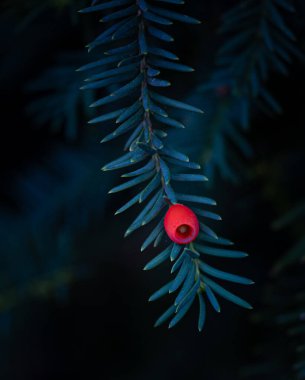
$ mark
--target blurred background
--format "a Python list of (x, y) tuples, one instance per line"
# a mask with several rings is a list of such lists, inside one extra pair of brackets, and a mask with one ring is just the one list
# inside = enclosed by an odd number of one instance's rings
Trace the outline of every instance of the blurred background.
[(0, 378), (4, 380), (67, 379), (89, 378), (114, 380), (191, 379), (227, 380), (246, 379), (305, 379), (305, 128), (304, 98), (305, 82), (304, 59), (305, 27), (305, 5), (303, 0), (215, 1), (187, 0), (182, 11), (204, 21), (200, 26), (174, 25), (175, 41), (171, 49), (181, 57), (181, 61), (196, 68), (193, 74), (167, 74), (173, 85), (168, 92), (205, 110), (203, 117), (181, 113), (177, 116), (186, 123), (187, 129), (169, 137), (196, 161), (200, 161), (211, 180), (203, 192), (216, 198), (223, 221), (217, 225), (217, 231), (236, 242), (236, 247), (250, 253), (249, 259), (222, 265), (253, 279), (257, 285), (246, 289), (232, 288), (254, 305), (254, 312), (247, 312), (224, 300), (220, 316), (209, 309), (207, 324), (201, 335), (196, 329), (196, 308), (173, 330), (151, 327), (167, 304), (167, 299), (148, 305), (148, 296), (168, 279), (169, 269), (166, 265), (148, 274), (141, 269), (155, 252), (140, 254), (139, 248), (146, 230), (124, 240), (123, 233), (137, 210), (116, 217), (112, 214), (127, 198), (127, 194), (107, 195), (108, 190), (120, 181), (120, 172), (101, 173), (100, 168), (118, 155), (122, 148), (121, 140), (101, 146), (98, 141), (109, 131), (108, 126), (90, 126), (85, 122), (94, 115), (88, 106), (98, 94), (79, 90), (85, 77), (75, 69), (99, 56), (99, 51), (88, 52), (84, 47), (102, 28), (95, 17), (80, 15), (76, 11), (89, 4), (83, 0), (2, 0), (0, 26), (1, 51), (0, 72), (2, 136), (1, 140), (0, 263)]

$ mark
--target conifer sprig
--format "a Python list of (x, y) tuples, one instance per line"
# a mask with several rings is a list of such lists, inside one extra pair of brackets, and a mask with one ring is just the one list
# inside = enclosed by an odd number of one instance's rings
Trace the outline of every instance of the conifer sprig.
[(241, 2), (224, 14), (219, 34), (226, 37), (217, 54), (216, 61), (216, 67), (209, 81), (198, 87), (203, 99), (207, 96), (207, 91), (216, 94), (216, 104), (208, 128), (211, 132), (212, 150), (218, 154), (210, 154), (210, 167), (217, 167), (225, 178), (234, 181), (238, 179), (236, 160), (233, 149), (228, 147), (231, 142), (237, 147), (244, 157), (249, 158), (252, 154), (252, 150), (246, 139), (244, 132), (249, 128), (251, 114), (254, 106), (258, 106), (263, 112), (270, 116), (281, 112), (281, 106), (268, 89), (268, 79), (273, 72), (283, 75), (289, 75), (289, 67), (295, 58), (305, 60), (303, 55), (296, 45), (296, 36), (286, 18), (295, 11), (293, 0), (246, 0)]
[[(163, 218), (168, 205), (179, 203), (211, 206), (217, 204), (213, 199), (192, 194), (177, 193), (175, 183), (180, 181), (193, 183), (207, 181), (206, 177), (188, 171), (201, 168), (198, 164), (191, 162), (187, 156), (171, 147), (166, 140), (167, 132), (162, 128), (184, 128), (183, 124), (170, 115), (170, 110), (174, 108), (201, 113), (200, 109), (172, 98), (160, 94), (158, 88), (168, 87), (170, 83), (160, 77), (162, 69), (184, 72), (194, 71), (191, 67), (177, 62), (178, 58), (173, 52), (163, 48), (162, 43), (173, 41), (173, 37), (163, 30), (163, 26), (169, 26), (175, 21), (191, 24), (200, 24), (195, 18), (162, 7), (157, 3), (183, 4), (182, 0), (160, 0), (156, 1), (136, 0), (115, 0), (101, 2), (95, 1), (92, 6), (81, 11), (82, 13), (106, 11), (101, 21), (111, 24), (88, 46), (90, 51), (99, 46), (104, 46), (104, 54), (102, 58), (79, 69), (80, 71), (95, 70), (96, 72), (89, 77), (83, 89), (106, 88), (108, 94), (95, 101), (91, 107), (100, 107), (120, 101), (120, 107), (102, 114), (88, 123), (94, 124), (112, 120), (116, 126), (115, 130), (103, 138), (102, 142), (109, 141), (129, 132), (124, 148), (126, 153), (103, 167), (103, 171), (125, 168), (136, 165), (136, 168), (122, 175), (127, 181), (110, 190), (111, 194), (136, 186), (141, 186), (139, 192), (115, 213), (121, 213), (137, 203), (145, 204), (140, 213), (127, 229), (125, 236), (154, 220), (156, 224), (142, 245), (141, 252), (151, 245), (156, 247), (163, 242), (164, 232)], [(215, 294), (246, 308), (252, 308), (249, 304), (215, 282), (211, 278), (248, 285), (251, 280), (216, 269), (206, 264), (202, 257), (215, 256), (229, 258), (246, 257), (245, 253), (228, 249), (232, 242), (217, 236), (215, 232), (205, 223), (206, 219), (217, 220), (221, 219), (217, 214), (200, 209), (193, 209), (200, 221), (200, 233), (196, 241), (186, 245), (169, 244), (144, 267), (145, 271), (154, 268), (167, 260), (173, 261), (172, 272), (174, 278), (151, 296), (150, 302), (170, 293), (177, 292), (174, 303), (156, 322), (156, 327), (169, 319), (169, 327), (176, 325), (184, 316), (197, 298), (199, 303), (198, 329), (202, 330), (205, 320), (207, 299), (218, 313), (221, 309)], [(222, 247), (216, 248), (215, 243)]]

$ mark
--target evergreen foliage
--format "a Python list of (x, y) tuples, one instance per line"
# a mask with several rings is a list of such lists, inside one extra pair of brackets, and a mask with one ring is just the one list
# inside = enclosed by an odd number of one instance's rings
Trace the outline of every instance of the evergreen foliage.
[[(304, 376), (304, 175), (304, 136), (302, 107), (303, 67), (295, 58), (302, 58), (297, 46), (302, 46), (290, 33), (304, 40), (297, 28), (299, 18), (302, 24), (305, 10), (303, 1), (234, 1), (237, 5), (222, 17), (222, 33), (217, 37), (214, 22), (228, 5), (226, 1), (215, 3), (187, 2), (192, 14), (208, 14), (207, 30), (197, 27), (177, 29), (178, 42), (172, 44), (186, 61), (199, 70), (189, 76), (189, 84), (181, 71), (170, 72), (164, 67), (183, 102), (204, 108), (205, 114), (157, 103), (169, 116), (150, 110), (153, 131), (165, 147), (172, 141), (180, 159), (172, 159), (156, 149), (163, 166), (158, 173), (144, 137), (140, 142), (148, 157), (131, 168), (127, 167), (122, 179), (129, 181), (155, 170), (154, 176), (139, 184), (133, 199), (118, 210), (119, 214), (126, 209), (136, 216), (159, 191), (164, 193), (161, 178), (168, 180), (179, 202), (188, 203), (203, 223), (210, 217), (211, 228), (221, 218), (208, 207), (202, 209), (200, 204), (188, 202), (189, 191), (199, 198), (214, 192), (228, 215), (230, 233), (256, 255), (251, 255), (251, 268), (260, 286), (253, 287), (256, 311), (240, 323), (238, 311), (224, 315), (218, 330), (206, 331), (203, 342), (185, 326), (159, 346), (162, 331), (155, 334), (147, 326), (146, 310), (137, 300), (153, 286), (147, 274), (137, 271), (130, 255), (135, 239), (123, 244), (116, 238), (121, 227), (117, 218), (108, 217), (110, 210), (118, 201), (117, 195), (113, 197), (111, 207), (107, 207), (107, 197), (102, 196), (110, 186), (118, 185), (118, 171), (110, 171), (104, 179), (97, 175), (100, 162), (119, 152), (124, 136), (101, 149), (96, 143), (97, 135), (112, 126), (121, 113), (111, 120), (95, 114), (99, 107), (87, 107), (96, 97), (109, 95), (140, 74), (140, 68), (124, 82), (124, 73), (82, 83), (88, 72), (97, 75), (117, 68), (116, 55), (102, 55), (98, 47), (91, 46), (94, 62), (107, 58), (104, 66), (87, 65), (77, 72), (76, 68), (88, 61), (87, 52), (79, 52), (83, 40), (91, 37), (96, 24), (88, 17), (79, 17), (75, 11), (85, 5), (85, 0), (31, 0), (27, 2), (15, 0), (1, 3), (0, 27), (2, 34), (1, 86), (3, 93), (3, 164), (5, 171), (1, 179), (0, 231), (1, 239), (0, 308), (0, 331), (2, 346), (1, 377), (7, 378), (6, 368), (11, 366), (10, 356), (15, 363), (20, 359), (19, 377), (33, 377), (23, 369), (33, 356), (36, 360), (40, 339), (43, 370), (36, 367), (34, 377), (50, 370), (45, 363), (49, 359), (55, 372), (65, 366), (73, 372), (75, 363), (82, 363), (87, 377), (87, 363), (92, 364), (92, 352), (97, 351), (96, 365), (108, 368), (111, 377), (126, 377), (126, 359), (130, 366), (127, 377), (143, 378), (148, 367), (151, 375), (188, 377), (195, 374), (234, 380), (252, 350), (252, 361), (241, 373), (252, 380), (269, 378), (301, 380)], [(173, 326), (188, 308), (180, 299), (188, 289), (196, 291), (195, 272), (199, 269), (202, 284), (194, 306), (201, 329), (205, 320), (206, 307), (220, 311), (220, 296), (243, 302), (217, 285), (215, 279), (223, 285), (229, 280), (246, 285), (252, 281), (215, 269), (222, 258), (244, 258), (247, 254), (235, 250), (230, 242), (214, 234), (203, 224), (197, 241), (184, 249), (184, 255), (191, 263), (182, 285), (174, 292), (171, 307), (156, 324), (173, 313), (168, 322)], [(182, 248), (168, 241), (162, 228), (162, 220), (169, 201), (167, 193), (162, 211), (141, 231), (142, 237), (155, 226), (160, 233), (153, 242), (157, 248), (149, 253), (155, 257), (145, 265), (146, 272), (158, 266), (157, 281), (172, 266), (172, 277), (150, 297), (151, 301), (167, 295), (181, 281), (176, 277), (182, 268)], [(141, 89), (135, 88), (135, 92), (103, 106), (103, 114), (111, 115), (141, 100)], [(145, 57), (179, 63), (178, 57), (159, 40), (148, 34), (148, 45), (168, 55), (158, 58), (149, 51)], [(116, 49), (137, 39), (137, 31), (128, 37), (109, 41), (101, 45), (103, 50)], [(75, 360), (74, 336), (81, 336), (82, 343), (99, 346), (80, 353), (82, 361)], [(181, 160), (185, 153), (204, 164), (204, 173), (173, 164), (190, 166), (189, 162)], [(150, 0), (150, 4), (176, 11), (176, 4)], [(158, 26), (154, 21), (145, 20), (145, 26), (150, 25), (171, 34), (171, 25)], [(244, 265), (244, 260), (222, 260), (225, 272), (228, 265)], [(259, 39), (255, 31), (263, 18), (267, 26)], [(271, 10), (275, 7), (285, 24), (280, 26)], [(254, 51), (265, 60), (266, 77), (263, 72)], [(214, 68), (212, 58), (220, 39), (221, 44)], [(152, 194), (144, 194), (144, 189), (154, 179)], [(257, 95), (250, 72), (257, 71)], [(276, 118), (256, 120), (262, 111)], [(96, 82), (110, 79), (106, 87), (95, 88)], [(224, 176), (211, 181), (215, 167)], [(120, 194), (120, 201), (134, 190), (133, 186)], [(49, 326), (39, 338), (39, 323)], [(261, 93), (263, 89), (272, 97), (270, 105)], [(275, 46), (272, 50), (265, 39), (267, 33)], [(101, 119), (83, 128), (84, 120)], [(135, 350), (143, 355), (140, 370)], [(57, 342), (56, 334), (63, 326), (65, 331)], [(223, 180), (240, 180), (237, 187)], [(127, 352), (117, 352), (129, 341)], [(250, 163), (246, 157), (252, 157), (252, 144), (256, 152)], [(252, 180), (244, 182), (245, 169)], [(126, 118), (136, 115), (141, 105)], [(64, 365), (56, 354), (68, 360)], [(151, 64), (152, 69), (160, 71), (159, 66)], [(290, 79), (281, 78), (285, 70)], [(254, 125), (248, 139), (249, 124)], [(211, 75), (207, 82), (203, 80), (210, 71)], [(104, 13), (118, 12), (119, 7)], [(89, 303), (94, 312), (87, 313)], [(144, 340), (141, 347), (137, 334)], [(189, 86), (190, 96), (184, 96)], [(190, 302), (194, 294), (188, 291)], [(104, 345), (106, 355), (100, 355)], [(32, 126), (43, 126), (39, 131)], [(92, 6), (105, 4), (98, 1)]]
[[(100, 191), (106, 191), (106, 185), (101, 186), (96, 175), (99, 159), (94, 155), (94, 151), (87, 148), (81, 151), (75, 148), (64, 149), (62, 145), (57, 147), (48, 157), (39, 161), (15, 180), (12, 186), (15, 190), (13, 195), (18, 201), (15, 207), (18, 213), (11, 215), (8, 210), (1, 208), (0, 219), (0, 239), (2, 243), (2, 249), (6, 254), (1, 256), (0, 305), (0, 313), (10, 317), (14, 309), (29, 298), (44, 298), (52, 296), (61, 302), (68, 294), (67, 290), (74, 281), (83, 277), (87, 272), (92, 271), (88, 263), (84, 263), (79, 256), (79, 245), (88, 243), (92, 220), (103, 215), (105, 207), (105, 201), (99, 197)], [(20, 215), (26, 220), (26, 227), (22, 222)], [(78, 191), (74, 190), (77, 182)], [(0, 320), (0, 331), (2, 329)]]
[[(92, 124), (97, 124), (111, 120), (115, 121), (115, 130), (103, 138), (101, 142), (107, 142), (127, 133), (130, 133), (124, 145), (125, 154), (104, 166), (104, 171), (126, 168), (136, 165), (136, 169), (132, 169), (121, 176), (128, 180), (111, 189), (109, 193), (116, 193), (140, 185), (137, 194), (119, 209), (116, 214), (123, 212), (138, 203), (146, 203), (140, 213), (127, 229), (125, 236), (153, 221), (155, 225), (141, 247), (141, 252), (151, 245), (156, 247), (163, 242), (164, 231), (163, 220), (167, 205), (181, 202), (186, 205), (211, 206), (217, 205), (214, 200), (200, 195), (177, 192), (179, 182), (189, 183), (193, 188), (193, 183), (207, 181), (205, 176), (194, 174), (192, 170), (201, 169), (198, 164), (190, 161), (187, 156), (170, 145), (166, 140), (167, 134), (165, 128), (184, 128), (183, 124), (172, 116), (172, 109), (202, 113), (200, 109), (160, 93), (161, 88), (171, 86), (168, 81), (159, 77), (162, 69), (184, 72), (194, 71), (191, 67), (177, 62), (178, 56), (163, 47), (164, 42), (171, 42), (174, 38), (162, 27), (171, 25), (175, 21), (190, 24), (199, 24), (198, 20), (158, 4), (163, 1), (129, 0), (116, 0), (101, 2), (95, 1), (90, 7), (83, 9), (80, 13), (99, 12), (107, 11), (100, 21), (110, 23), (96, 39), (88, 45), (90, 51), (102, 45), (104, 54), (101, 59), (81, 67), (79, 71), (91, 71), (83, 89), (106, 89), (101, 98), (94, 102), (91, 107), (107, 106), (107, 111), (88, 122)], [(150, 297), (150, 301), (156, 300), (169, 293), (177, 292), (174, 302), (156, 322), (155, 327), (169, 320), (169, 328), (174, 326), (185, 316), (197, 297), (199, 306), (198, 330), (203, 330), (206, 314), (206, 300), (218, 313), (220, 309), (217, 297), (221, 297), (250, 310), (249, 304), (217, 283), (210, 278), (246, 285), (252, 284), (252, 280), (219, 270), (207, 264), (205, 259), (211, 256), (230, 258), (241, 258), (247, 256), (245, 253), (231, 249), (231, 242), (218, 236), (206, 223), (206, 219), (221, 220), (218, 214), (197, 207), (194, 211), (201, 221), (200, 226), (201, 231), (196, 241), (185, 246), (170, 243), (145, 266), (144, 270), (150, 270), (167, 260), (171, 260), (173, 278)], [(178, 5), (184, 3), (179, 0), (164, 0), (163, 2)], [(119, 106), (109, 110), (108, 105), (118, 102)]]
[(88, 106), (93, 100), (93, 91), (82, 92), (78, 91), (83, 79), (76, 73), (74, 69), (76, 62), (84, 63), (84, 54), (79, 52), (74, 52), (69, 54), (61, 54), (58, 58), (54, 65), (46, 70), (28, 84), (25, 90), (29, 92), (34, 98), (32, 102), (27, 106), (27, 112), (32, 119), (34, 124), (40, 128), (48, 126), (53, 134), (57, 134), (62, 131), (67, 141), (74, 141), (79, 137), (80, 119), (80, 115), (92, 116), (92, 112), (88, 112)]
[(248, 0), (240, 2), (223, 16), (220, 31), (220, 36), (225, 38), (216, 55), (216, 66), (209, 80), (198, 87), (198, 92), (204, 104), (206, 98), (212, 98), (211, 113), (206, 120), (205, 151), (210, 150), (209, 154), (204, 155), (203, 162), (207, 164), (206, 169), (207, 175), (212, 175), (217, 168), (225, 179), (235, 182), (239, 180), (241, 170), (240, 153), (246, 160), (253, 156), (252, 147), (248, 142), (245, 133), (249, 128), (251, 113), (257, 109), (269, 116), (281, 113), (281, 106), (268, 89), (267, 82), (272, 73), (288, 76), (290, 66), (294, 59), (304, 60), (304, 56), (296, 45), (296, 37), (287, 20), (290, 13), (295, 16), (294, 0), (270, 0), (262, 1)]

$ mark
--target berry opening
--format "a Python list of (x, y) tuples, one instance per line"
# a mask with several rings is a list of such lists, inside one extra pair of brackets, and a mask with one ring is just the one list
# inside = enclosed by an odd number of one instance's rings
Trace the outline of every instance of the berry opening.
[(176, 230), (175, 236), (177, 240), (181, 245), (181, 243), (183, 244), (190, 243), (195, 237), (194, 229), (190, 226), (187, 224), (181, 224)]
[(186, 237), (190, 235), (192, 231), (192, 229), (189, 225), (183, 224), (178, 227), (176, 232), (178, 236), (182, 237)]

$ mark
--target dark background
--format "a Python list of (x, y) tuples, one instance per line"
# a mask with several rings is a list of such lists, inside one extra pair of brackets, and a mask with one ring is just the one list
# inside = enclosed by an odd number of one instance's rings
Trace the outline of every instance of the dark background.
[[(246, 289), (231, 287), (254, 305), (254, 312), (245, 311), (225, 301), (220, 316), (210, 309), (205, 330), (199, 335), (196, 326), (196, 308), (173, 330), (152, 328), (154, 321), (166, 306), (167, 299), (154, 304), (147, 303), (148, 296), (169, 277), (169, 268), (165, 266), (150, 273), (143, 272), (142, 268), (154, 252), (139, 253), (146, 230), (124, 240), (123, 234), (135, 211), (114, 217), (113, 213), (127, 198), (127, 194), (107, 195), (108, 190), (119, 181), (119, 173), (100, 173), (100, 167), (117, 156), (121, 149), (121, 141), (102, 146), (98, 143), (104, 134), (103, 126), (90, 127), (85, 123), (92, 115), (88, 107), (95, 94), (78, 91), (84, 77), (74, 69), (98, 56), (96, 52), (88, 56), (85, 46), (101, 28), (94, 17), (79, 15), (76, 11), (87, 4), (81, 1), (24, 1), (13, 0), (1, 3), (0, 29), (1, 49), (0, 79), (1, 91), (1, 122), (0, 285), (0, 379), (67, 379), (186, 379), (233, 380), (249, 376), (254, 379), (302, 379), (294, 366), (299, 360), (298, 344), (304, 344), (304, 264), (304, 167), (305, 163), (304, 94), (305, 84), (304, 61), (293, 57), (287, 77), (272, 71), (264, 84), (281, 105), (283, 113), (268, 115), (253, 106), (250, 129), (242, 134), (252, 148), (254, 154), (244, 155), (234, 143), (228, 143), (226, 161), (234, 153), (234, 160), (230, 162), (232, 175), (224, 175), (222, 167), (216, 164), (218, 151), (213, 155), (213, 140), (219, 131), (206, 142), (209, 117), (226, 94), (201, 93), (198, 88), (209, 79), (215, 68), (217, 49), (229, 36), (217, 34), (223, 14), (239, 2), (221, 0), (210, 2), (189, 0), (183, 8), (186, 13), (205, 21), (199, 26), (176, 25), (173, 32), (176, 40), (172, 48), (181, 57), (181, 61), (196, 68), (195, 74), (169, 74), (173, 86), (168, 92), (194, 102), (207, 112), (200, 120), (182, 114), (189, 128), (172, 136), (193, 158), (206, 164), (212, 179), (204, 192), (216, 198), (224, 221), (216, 227), (223, 235), (235, 241), (238, 248), (250, 253), (249, 259), (222, 264), (233, 271), (254, 279), (256, 285)], [(287, 15), (287, 22), (297, 37), (295, 44), (301, 52), (304, 45), (304, 6), (296, 1), (296, 13)], [(292, 309), (290, 302), (299, 291), (296, 306), (301, 335), (286, 333), (290, 327), (277, 321)]]

